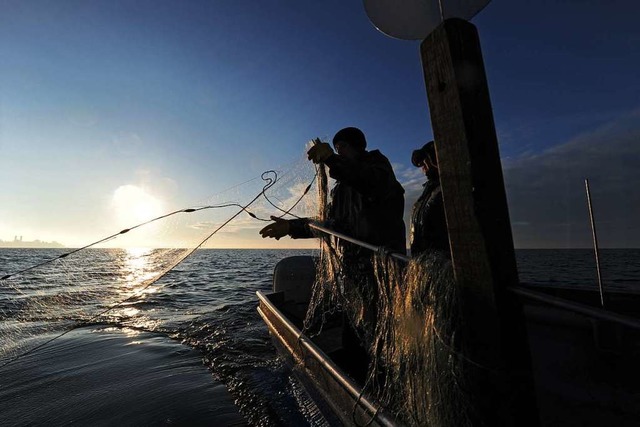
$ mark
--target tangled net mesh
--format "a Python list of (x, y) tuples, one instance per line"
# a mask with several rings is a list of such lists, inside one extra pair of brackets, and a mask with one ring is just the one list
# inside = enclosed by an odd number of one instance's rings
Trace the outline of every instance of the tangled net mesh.
[[(450, 259), (443, 253), (436, 251), (423, 253), (406, 264), (387, 255), (373, 254), (354, 265), (342, 260), (345, 243), (326, 236), (322, 236), (311, 300), (303, 328), (310, 335), (319, 334), (330, 316), (338, 312), (347, 313), (346, 317), (364, 345), (369, 355), (369, 363), (363, 392), (406, 424), (413, 426), (470, 426), (472, 406), (466, 391), (465, 374), (467, 360), (464, 356), (460, 330), (462, 326), (459, 298)], [(327, 186), (321, 177), (325, 173), (322, 167), (319, 173), (319, 219), (323, 220), (326, 214)]]

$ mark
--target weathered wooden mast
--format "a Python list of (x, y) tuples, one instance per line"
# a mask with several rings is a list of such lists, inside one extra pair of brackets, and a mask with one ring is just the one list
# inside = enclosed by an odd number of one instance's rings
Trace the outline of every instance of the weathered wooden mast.
[(520, 303), (506, 291), (506, 287), (518, 284), (517, 268), (498, 146), (488, 88), (479, 40), (475, 26), (465, 20), (454, 18), (446, 20), (427, 36), (421, 45), (421, 55), (438, 162), (454, 271), (460, 294), (464, 323), (463, 337), (464, 353), (470, 360), (468, 364), (470, 394), (474, 408), (474, 425), (499, 426), (534, 426), (538, 421), (526, 327)]
[(538, 419), (526, 326), (520, 302), (506, 288), (518, 284), (517, 268), (498, 146), (486, 77), (477, 30), (471, 23), (457, 17), (472, 18), (488, 4), (491, 0), (364, 0), (365, 11), (374, 25), (389, 36), (407, 40), (422, 40), (421, 54), (439, 170), (454, 271), (463, 317), (461, 344), (467, 367), (466, 383), (473, 408), (473, 425), (500, 426), (532, 426), (538, 424)]

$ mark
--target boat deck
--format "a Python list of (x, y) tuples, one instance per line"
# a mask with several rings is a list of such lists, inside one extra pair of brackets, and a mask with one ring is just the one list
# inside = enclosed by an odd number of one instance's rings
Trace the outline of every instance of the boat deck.
[[(567, 425), (594, 426), (636, 426), (640, 421), (640, 368), (636, 365), (640, 355), (640, 331), (626, 327), (588, 318), (568, 311), (533, 303), (524, 306), (526, 317), (540, 420), (543, 426)], [(330, 420), (334, 411), (342, 412), (342, 417), (330, 424), (353, 424), (351, 410), (358, 399), (362, 379), (347, 374), (356, 363), (341, 348), (341, 325), (337, 319), (324, 327), (323, 333), (311, 340), (300, 333), (303, 317), (289, 313), (288, 308), (300, 314), (300, 308), (285, 300), (282, 292), (260, 295), (260, 312), (279, 342), (279, 347), (298, 363), (298, 371), (306, 389), (316, 396), (313, 400), (329, 400), (329, 411), (321, 411)], [(357, 411), (361, 423), (369, 420), (375, 411), (376, 405), (366, 399), (361, 399), (364, 409)], [(287, 319), (292, 330), (287, 333), (282, 333), (282, 325), (275, 325)], [(378, 425), (399, 425), (391, 416)], [(282, 317), (274, 320), (274, 312)], [(343, 402), (336, 408), (335, 400)], [(269, 300), (270, 306), (264, 304)]]
[[(597, 311), (600, 299), (596, 289), (547, 288), (532, 286), (537, 293), (559, 298), (578, 306), (582, 313), (527, 298), (522, 300), (526, 323), (540, 424), (544, 426), (570, 425), (583, 426), (637, 426), (640, 422), (640, 369), (637, 364), (640, 359), (640, 332), (638, 316), (640, 294), (611, 293), (607, 300), (608, 315), (628, 315), (626, 324), (588, 315), (591, 309)], [(319, 409), (331, 425), (370, 425), (393, 426), (401, 424), (362, 392), (363, 375), (355, 372), (367, 366), (366, 361), (354, 358), (352, 353), (342, 349), (342, 316), (334, 315), (323, 325), (322, 332), (310, 338), (301, 332), (308, 304), (313, 274), (308, 273), (313, 267), (312, 261), (294, 257), (277, 266), (274, 282), (278, 291), (266, 294), (259, 292), (260, 305), (258, 309), (282, 354), (291, 361), (298, 376), (314, 401), (320, 402)]]

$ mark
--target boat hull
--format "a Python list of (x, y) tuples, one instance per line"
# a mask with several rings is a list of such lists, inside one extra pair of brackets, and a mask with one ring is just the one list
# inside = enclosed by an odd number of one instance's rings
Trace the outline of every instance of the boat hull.
[(301, 333), (300, 329), (288, 319), (278, 307), (278, 303), (283, 301), (283, 295), (280, 291), (269, 294), (258, 292), (259, 304), (258, 311), (265, 322), (277, 347), (281, 350), (281, 354), (286, 355), (294, 367), (294, 371), (313, 400), (317, 403), (320, 410), (330, 424), (344, 425), (397, 426), (399, 423), (362, 393), (361, 387), (352, 380), (341, 368), (336, 365), (324, 351), (305, 335)]

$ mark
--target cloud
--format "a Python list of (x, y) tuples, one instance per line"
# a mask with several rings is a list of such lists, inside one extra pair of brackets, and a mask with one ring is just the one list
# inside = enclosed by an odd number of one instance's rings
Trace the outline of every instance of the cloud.
[(591, 235), (585, 191), (584, 178), (589, 179), (599, 239), (602, 247), (640, 247), (640, 225), (638, 219), (640, 212), (640, 167), (640, 111), (636, 111), (608, 123), (591, 132), (580, 135), (565, 143), (553, 147), (538, 154), (530, 153), (502, 162), (516, 247), (591, 247)]
[[(515, 248), (541, 248), (592, 247), (592, 238), (585, 189), (585, 177), (589, 181), (600, 247), (640, 247), (640, 151), (640, 110), (619, 117), (592, 131), (581, 134), (563, 144), (559, 144), (541, 152), (528, 150), (517, 157), (502, 160)], [(405, 189), (405, 222), (409, 228), (412, 205), (422, 193), (425, 177), (420, 169), (398, 164), (393, 164), (396, 176)]]

